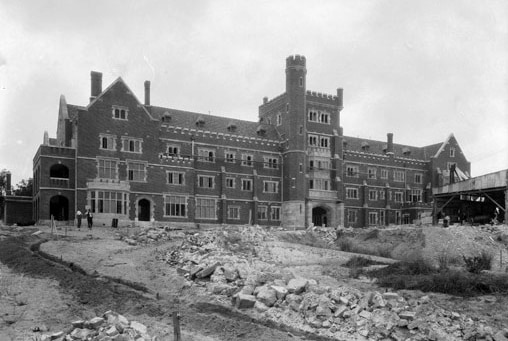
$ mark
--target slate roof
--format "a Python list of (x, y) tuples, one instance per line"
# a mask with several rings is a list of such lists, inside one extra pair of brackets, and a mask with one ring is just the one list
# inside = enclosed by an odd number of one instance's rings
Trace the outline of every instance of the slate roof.
[[(443, 143), (443, 142), (423, 147), (418, 147), (394, 143), (393, 146), (395, 156), (404, 158), (429, 161), (431, 157), (435, 155)], [(372, 154), (385, 155), (385, 149), (387, 145), (387, 141), (381, 141), (349, 136), (344, 136), (344, 139), (347, 143), (345, 150), (360, 152), (364, 152)], [(407, 149), (410, 151), (410, 155), (404, 155), (403, 150)], [(368, 150), (363, 150), (362, 146), (368, 143)]]
[[(236, 135), (274, 140), (281, 140), (274, 126), (257, 122), (248, 121), (225, 117), (216, 116), (174, 109), (155, 106), (148, 106), (147, 109), (154, 118), (161, 120), (163, 116), (168, 114), (171, 118), (167, 124), (171, 126), (177, 126), (192, 129), (196, 129), (213, 132)], [(257, 131), (260, 126), (265, 130), (264, 136), (258, 135)], [(196, 123), (199, 119), (204, 121), (203, 127), (198, 127)], [(230, 125), (236, 126), (234, 131), (227, 130)]]

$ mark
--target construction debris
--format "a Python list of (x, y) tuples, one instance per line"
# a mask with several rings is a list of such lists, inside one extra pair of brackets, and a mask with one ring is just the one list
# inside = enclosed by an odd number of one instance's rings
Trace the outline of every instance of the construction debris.
[[(81, 320), (73, 321), (71, 327), (65, 331), (60, 331), (52, 333), (43, 333), (40, 338), (40, 341), (66, 341), (79, 340), (126, 341), (157, 340), (153, 338), (147, 333), (147, 327), (136, 321), (130, 321), (122, 315), (112, 311), (107, 311), (100, 317), (95, 317), (89, 320)], [(35, 331), (41, 331), (38, 327)]]

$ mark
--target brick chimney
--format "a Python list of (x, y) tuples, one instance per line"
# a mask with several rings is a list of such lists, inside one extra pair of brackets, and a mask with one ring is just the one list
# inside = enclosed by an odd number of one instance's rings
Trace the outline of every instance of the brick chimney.
[(91, 94), (90, 101), (91, 101), (96, 98), (96, 97), (102, 93), (102, 73), (94, 71), (91, 71)]
[(394, 155), (393, 140), (393, 133), (388, 133), (387, 136), (387, 147), (386, 154)]
[(150, 105), (150, 85), (151, 85), (150, 81), (146, 80), (144, 83), (144, 87), (145, 93), (144, 91), (145, 99), (145, 105), (148, 106)]

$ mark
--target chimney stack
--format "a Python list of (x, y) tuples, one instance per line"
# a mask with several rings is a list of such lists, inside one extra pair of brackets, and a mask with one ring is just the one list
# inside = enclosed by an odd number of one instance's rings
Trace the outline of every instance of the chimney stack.
[(386, 154), (390, 154), (392, 155), (394, 154), (393, 141), (393, 133), (388, 133), (387, 136), (387, 149)]
[(263, 104), (266, 104), (268, 101), (268, 97), (263, 97)]
[(338, 88), (337, 91), (337, 100), (339, 108), (342, 109), (343, 107), (343, 90), (342, 88)]
[(146, 106), (150, 106), (150, 81), (146, 80), (144, 83), (145, 95), (145, 104)]
[(90, 101), (91, 101), (96, 98), (96, 97), (102, 93), (102, 73), (94, 71), (91, 71), (91, 94)]

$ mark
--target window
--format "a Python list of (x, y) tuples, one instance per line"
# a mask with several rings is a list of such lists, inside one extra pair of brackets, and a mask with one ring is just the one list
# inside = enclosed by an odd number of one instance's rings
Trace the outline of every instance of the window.
[(225, 162), (230, 163), (235, 163), (235, 159), (236, 157), (235, 153), (230, 151), (226, 151), (225, 154)]
[(386, 199), (386, 195), (384, 194), (386, 194), (385, 190), (380, 190), (379, 193), (379, 200), (384, 200)]
[(201, 219), (216, 219), (216, 200), (214, 199), (202, 198), (196, 198), (196, 218)]
[(302, 87), (303, 87), (303, 77), (300, 77), (299, 80), (299, 86)]
[(369, 221), (369, 225), (377, 225), (378, 220), (378, 216), (377, 212), (369, 212), (368, 215)]
[(317, 179), (313, 179), (309, 180), (309, 187), (310, 189), (325, 190), (329, 190), (330, 188), (330, 184), (329, 180), (316, 178)]
[(356, 188), (346, 188), (346, 198), (349, 199), (358, 199), (358, 189)]
[(136, 138), (122, 137), (122, 152), (142, 153), (142, 139)]
[(422, 184), (422, 174), (418, 173), (417, 173), (415, 174), (414, 175), (414, 183), (418, 184)]
[(98, 178), (105, 179), (117, 179), (117, 164), (118, 162), (116, 160), (98, 159)]
[(315, 110), (316, 109), (310, 109), (308, 112), (308, 121), (321, 123), (325, 124), (329, 124), (330, 122), (330, 115), (328, 112)]
[(281, 113), (278, 113), (276, 118), (277, 120), (277, 126), (283, 125), (282, 124), (282, 117)]
[(164, 216), (171, 217), (187, 217), (187, 197), (181, 196), (168, 195), (164, 197), (165, 208), (164, 209)]
[(226, 188), (235, 188), (235, 178), (227, 177), (225, 180), (226, 184)]
[(369, 190), (369, 200), (374, 201), (378, 200), (377, 199), (377, 190)]
[(278, 165), (279, 161), (277, 157), (263, 157), (264, 162), (263, 167), (265, 168), (274, 169), (278, 169), (279, 167)]
[(125, 120), (127, 120), (128, 110), (127, 108), (123, 107), (113, 106), (112, 114), (114, 119)]
[(348, 165), (346, 167), (346, 176), (349, 177), (354, 177), (358, 178), (359, 176), (359, 168), (358, 166)]
[(211, 149), (202, 148), (198, 148), (198, 159), (203, 162), (215, 162), (215, 150)]
[(456, 168), (456, 162), (447, 162), (447, 170), (451, 170), (452, 166), (455, 166)]
[(244, 166), (252, 167), (253, 165), (254, 155), (250, 154), (242, 154), (242, 160), (241, 165)]
[(351, 224), (353, 224), (357, 222), (357, 210), (349, 209), (347, 211), (347, 222)]
[(381, 169), (381, 179), (388, 179), (388, 169), (383, 169), (385, 168)]
[(275, 181), (263, 181), (263, 192), (266, 193), (278, 193), (279, 191), (279, 182)]
[(242, 190), (245, 191), (252, 191), (252, 180), (250, 179), (242, 179)]
[(240, 220), (240, 207), (236, 206), (228, 206), (228, 219)]
[(100, 134), (99, 139), (100, 137), (100, 147), (98, 148), (105, 150), (115, 150), (116, 148), (116, 135)]
[(319, 143), (320, 147), (325, 148), (329, 148), (329, 138), (327, 137), (320, 137), (319, 139)]
[(403, 171), (394, 171), (394, 181), (399, 182), (404, 182), (405, 180), (405, 172)]
[(88, 194), (88, 202), (91, 208), (93, 213), (106, 213), (123, 214), (127, 214), (128, 193), (109, 191), (89, 191)]
[(420, 189), (412, 189), (411, 192), (411, 196), (410, 201), (415, 202), (422, 202), (422, 190)]
[(267, 206), (258, 206), (257, 213), (257, 218), (261, 220), (267, 220), (267, 216), (268, 208)]
[(450, 150), (450, 157), (455, 157), (455, 148), (451, 147)]
[(309, 146), (318, 146), (318, 137), (315, 135), (308, 135), (308, 142)]
[(315, 110), (311, 109), (310, 111), (309, 109), (308, 116), (308, 120), (312, 122), (318, 122), (318, 112)]
[(396, 192), (394, 193), (395, 197), (395, 202), (401, 203), (402, 201), (403, 203), (403, 192)]
[(376, 179), (376, 168), (374, 167), (368, 167), (368, 178), (371, 179)]
[(184, 185), (185, 183), (185, 173), (183, 172), (168, 171), (167, 174), (167, 183), (171, 185)]
[(214, 187), (214, 176), (200, 175), (198, 175), (198, 187), (203, 188), (208, 188), (213, 189)]
[(320, 112), (319, 115), (319, 121), (320, 123), (329, 124), (330, 120), (330, 114), (326, 112)]
[(128, 162), (127, 172), (128, 174), (128, 179), (129, 181), (133, 181), (146, 182), (146, 164), (144, 163), (132, 162)]
[(290, 108), (290, 106), (288, 102), (286, 105), (286, 112), (289, 112)]
[(176, 145), (167, 145), (167, 154), (170, 156), (179, 156), (180, 154), (180, 146)]
[(281, 208), (278, 206), (272, 206), (270, 209), (270, 218), (272, 221), (276, 221), (280, 220), (280, 216)]

